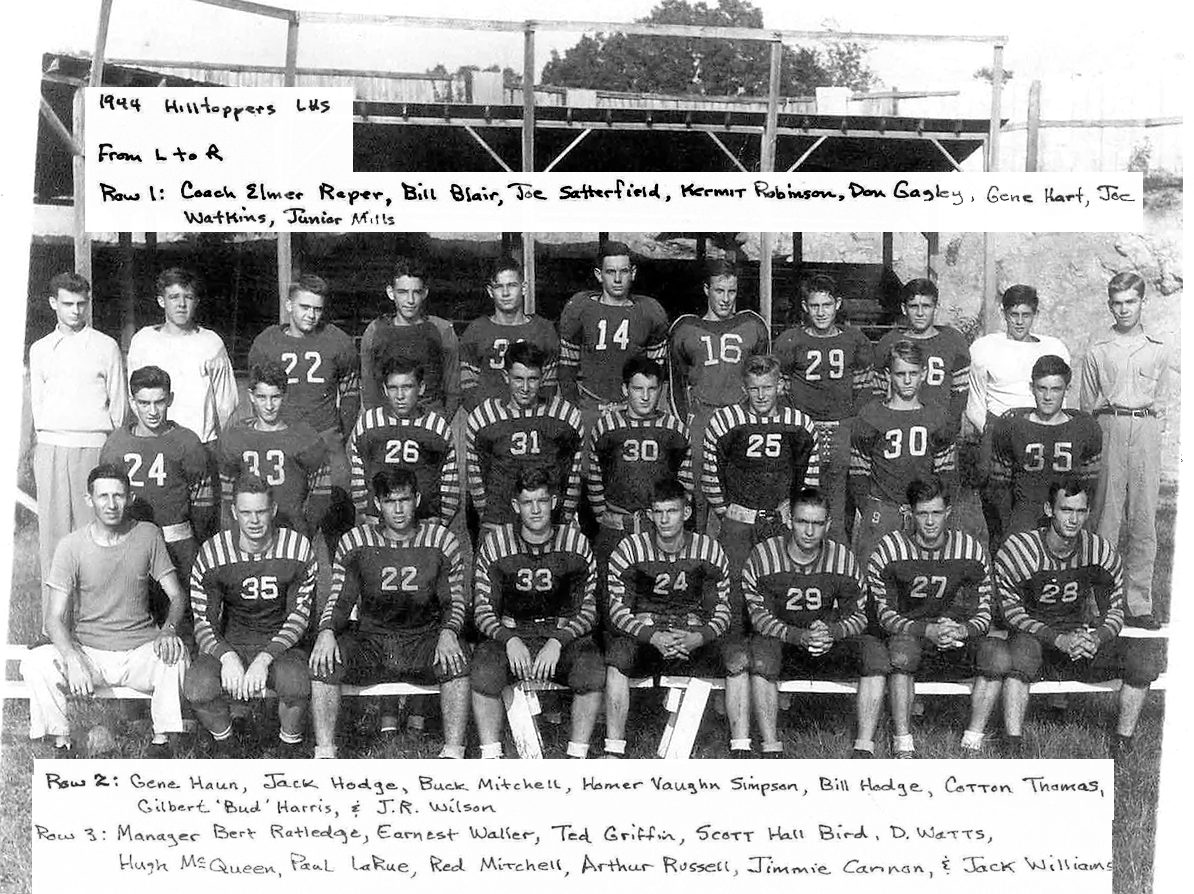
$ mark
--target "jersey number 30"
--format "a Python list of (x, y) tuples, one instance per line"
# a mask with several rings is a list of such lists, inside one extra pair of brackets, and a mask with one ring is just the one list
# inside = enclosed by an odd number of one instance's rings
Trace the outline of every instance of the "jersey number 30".
[[(907, 452), (909, 456), (923, 456), (927, 454), (928, 438), (928, 433), (926, 428), (922, 426), (911, 426), (908, 431), (907, 446)], [(885, 433), (886, 445), (882, 456), (887, 459), (897, 459), (903, 454), (904, 444), (904, 433), (902, 429), (892, 429)]]

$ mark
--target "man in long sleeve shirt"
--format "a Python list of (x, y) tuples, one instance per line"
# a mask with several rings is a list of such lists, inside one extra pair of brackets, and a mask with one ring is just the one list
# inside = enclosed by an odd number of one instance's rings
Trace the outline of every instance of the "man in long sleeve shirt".
[[(86, 323), (91, 288), (86, 279), (74, 273), (62, 273), (51, 279), (49, 302), (57, 317), (55, 330), (32, 344), (29, 354), (30, 394), (36, 441), (34, 456), (34, 477), (37, 490), (41, 579), (47, 581), (55, 548), (63, 536), (91, 522), (92, 514), (87, 502), (87, 476), (98, 463), (100, 452), (109, 434), (122, 425), (128, 405), (126, 382), (118, 344)], [(48, 597), (43, 599), (43, 626)]]
[(1103, 434), (1102, 484), (1092, 511), (1099, 535), (1117, 544), (1124, 524), (1128, 525), (1128, 542), (1124, 557), (1127, 585), (1128, 625), (1156, 629), (1159, 625), (1152, 615), (1152, 588), (1157, 545), (1156, 520), (1161, 474), (1161, 456), (1170, 374), (1170, 347), (1145, 331), (1141, 321), (1146, 283), (1137, 273), (1125, 273), (1114, 276), (1108, 286), (1108, 305), (1115, 322), (1111, 329), (1093, 335), (1083, 362), (1080, 401), (1082, 409), (1095, 415)]

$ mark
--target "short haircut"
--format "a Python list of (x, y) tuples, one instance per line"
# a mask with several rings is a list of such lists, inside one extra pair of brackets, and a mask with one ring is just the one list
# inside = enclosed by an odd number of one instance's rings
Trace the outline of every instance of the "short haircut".
[(926, 479), (914, 479), (908, 485), (905, 492), (908, 505), (913, 508), (918, 504), (928, 502), (941, 496), (947, 508), (951, 503), (951, 498), (949, 490), (940, 478), (934, 476)]
[(240, 494), (265, 494), (269, 496), (271, 502), (275, 501), (272, 488), (261, 476), (250, 474), (242, 474), (234, 483), (232, 492), (233, 502)]
[(917, 366), (923, 369), (926, 364), (924, 349), (914, 341), (909, 339), (900, 339), (891, 346), (890, 352), (889, 367), (894, 364), (894, 360), (898, 358), (903, 361)]
[(622, 380), (624, 384), (628, 384), (635, 375), (641, 374), (649, 378), (653, 378), (661, 384), (664, 380), (664, 374), (662, 366), (656, 361), (644, 355), (639, 355), (627, 360), (622, 369)]
[(763, 377), (780, 372), (781, 366), (780, 361), (771, 355), (752, 355), (743, 366), (743, 376)]
[(377, 500), (382, 500), (405, 491), (416, 497), (419, 493), (419, 487), (416, 474), (411, 469), (403, 467), (386, 467), (375, 474), (371, 481), (373, 493)]
[(1054, 376), (1061, 376), (1068, 387), (1072, 380), (1072, 368), (1064, 359), (1057, 355), (1047, 354), (1037, 359), (1032, 367), (1030, 379), (1033, 383), (1042, 378)]
[(413, 375), (418, 384), (424, 381), (425, 371), (423, 365), (407, 357), (400, 355), (394, 355), (385, 359), (381, 367), (382, 376), (381, 381), (383, 388), (390, 377), (396, 374), (407, 375)]
[(796, 507), (801, 506), (819, 507), (825, 510), (827, 521), (830, 510), (828, 497), (820, 489), (809, 487), (803, 487), (792, 497), (791, 504), (792, 514), (794, 518)]
[(738, 278), (739, 272), (734, 262), (724, 258), (710, 259), (705, 262), (704, 269), (704, 282), (707, 284), (711, 283), (713, 279), (723, 277), (729, 277)]
[(520, 281), (524, 278), (523, 270), (521, 264), (515, 259), (508, 257), (498, 258), (491, 266), (487, 282), (492, 284), (496, 282), (500, 274), (508, 271), (516, 273)]
[(900, 296), (901, 304), (905, 304), (916, 296), (926, 296), (932, 298), (935, 304), (939, 301), (939, 290), (935, 282), (927, 278), (915, 278), (906, 282), (901, 289)]
[(329, 293), (329, 286), (323, 278), (312, 274), (303, 274), (295, 279), (290, 285), (288, 291), (288, 297), (292, 299), (297, 292), (303, 291), (320, 296), (326, 299)]
[(1109, 280), (1107, 288), (1109, 299), (1119, 292), (1134, 290), (1141, 299), (1145, 297), (1146, 284), (1144, 278), (1135, 272), (1127, 271), (1116, 274)]
[(264, 363), (251, 366), (249, 377), (249, 387), (251, 391), (259, 384), (264, 384), (277, 388), (284, 393), (288, 390), (288, 377), (285, 369), (280, 362), (271, 360)]
[(164, 389), (168, 394), (172, 389), (171, 377), (168, 372), (157, 366), (149, 365), (137, 369), (130, 374), (129, 387), (130, 396), (143, 389)]
[(1050, 506), (1056, 505), (1056, 499), (1059, 494), (1066, 496), (1076, 496), (1083, 493), (1087, 498), (1088, 508), (1092, 499), (1091, 486), (1090, 482), (1076, 476), (1069, 475), (1051, 482), (1048, 491), (1048, 502)]
[(1029, 305), (1035, 313), (1039, 307), (1039, 296), (1035, 287), (1022, 284), (1009, 286), (1003, 294), (1001, 300), (1001, 307), (1006, 311), (1016, 306), (1023, 305)]
[(101, 463), (92, 469), (88, 475), (87, 482), (87, 489), (89, 494), (94, 492), (93, 486), (96, 481), (102, 479), (116, 480), (122, 482), (126, 493), (130, 490), (130, 483), (127, 473), (123, 467), (113, 463)]
[(511, 370), (516, 363), (528, 368), (544, 369), (547, 363), (547, 356), (545, 351), (539, 347), (529, 342), (521, 341), (508, 346), (504, 360), (504, 366), (505, 370)]
[(547, 470), (541, 467), (531, 467), (524, 470), (518, 474), (515, 483), (514, 495), (516, 499), (518, 495), (524, 492), (532, 492), (545, 488), (549, 494), (556, 492), (555, 482)]
[(602, 268), (604, 260), (609, 257), (613, 257), (624, 256), (628, 257), (633, 266), (635, 262), (635, 258), (628, 245), (624, 242), (613, 240), (608, 240), (600, 244), (595, 260), (595, 265), (598, 269)]
[(688, 492), (680, 482), (675, 477), (666, 477), (656, 481), (652, 489), (652, 504), (676, 501), (687, 502), (689, 498)]
[(80, 295), (89, 296), (91, 291), (91, 286), (88, 280), (81, 275), (70, 271), (57, 273), (49, 282), (49, 293), (51, 297), (56, 297), (57, 293), (61, 290)]
[(426, 263), (420, 259), (400, 255), (394, 262), (390, 279), (391, 284), (401, 277), (407, 277), (420, 280), (426, 287), (428, 280)]
[(838, 297), (837, 284), (834, 278), (824, 273), (818, 273), (805, 277), (800, 281), (798, 289), (801, 301), (807, 301), (810, 296), (816, 293), (826, 293), (834, 297)]
[(172, 286), (180, 286), (191, 291), (196, 298), (200, 297), (202, 289), (202, 283), (198, 275), (188, 269), (177, 267), (171, 267), (161, 272), (156, 279), (155, 284), (156, 295), (160, 296), (164, 295), (167, 289)]

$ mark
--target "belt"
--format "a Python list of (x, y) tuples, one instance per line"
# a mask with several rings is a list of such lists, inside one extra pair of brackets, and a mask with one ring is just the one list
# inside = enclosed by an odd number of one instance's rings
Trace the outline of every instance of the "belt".
[(727, 506), (725, 516), (730, 519), (745, 524), (753, 524), (760, 521), (782, 518), (779, 508), (769, 509), (754, 509), (732, 503)]
[(606, 510), (599, 519), (599, 523), (608, 528), (630, 534), (639, 534), (653, 529), (653, 525), (645, 510), (631, 512), (607, 506)]
[(163, 538), (168, 543), (178, 542), (193, 537), (193, 532), (189, 522), (183, 522), (175, 524), (162, 526)]
[(1095, 416), (1106, 415), (1121, 417), (1133, 417), (1135, 418), (1155, 416), (1155, 411), (1151, 407), (1135, 409), (1110, 406), (1106, 406), (1095, 411)]

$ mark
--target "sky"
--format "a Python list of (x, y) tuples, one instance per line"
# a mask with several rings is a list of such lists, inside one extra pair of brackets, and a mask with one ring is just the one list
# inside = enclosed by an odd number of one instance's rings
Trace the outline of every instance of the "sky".
[[(900, 3), (861, 0), (848, 4), (819, 0), (797, 4), (775, 0), (756, 0), (767, 27), (792, 30), (843, 30), (906, 33), (1007, 35), (1005, 64), (1022, 80), (1105, 70), (1134, 71), (1182, 58), (1184, 29), (1174, 26), (1162, 0), (1139, 0), (1131, 5), (1132, 15), (1073, 15), (1070, 5), (1010, 0), (991, 5), (960, 1)], [(284, 58), (286, 24), (185, 0), (114, 0), (109, 42), (109, 57), (201, 60), (281, 65)], [(299, 66), (354, 67), (419, 72), (441, 63), (452, 70), (464, 64), (522, 66), (522, 39), (520, 34), (402, 29), (381, 26), (305, 25), (300, 32)], [(968, 43), (900, 43), (873, 43), (870, 61), (884, 84), (904, 89), (950, 89), (972, 79), (975, 69), (992, 64), (989, 45)], [(269, 0), (270, 4), (302, 10), (394, 13), (448, 17), (554, 20), (577, 19), (579, 4), (536, 0), (509, 0), (500, 6), (477, 0), (437, 0), (434, 6), (378, 0)], [(24, 13), (39, 45), (47, 50), (91, 51), (100, 0), (43, 0)], [(606, 21), (632, 21), (649, 15), (655, 0), (605, 0), (601, 5), (584, 5), (584, 18)], [(576, 42), (578, 34), (553, 32), (536, 37), (540, 67), (554, 48), (561, 51)]]

